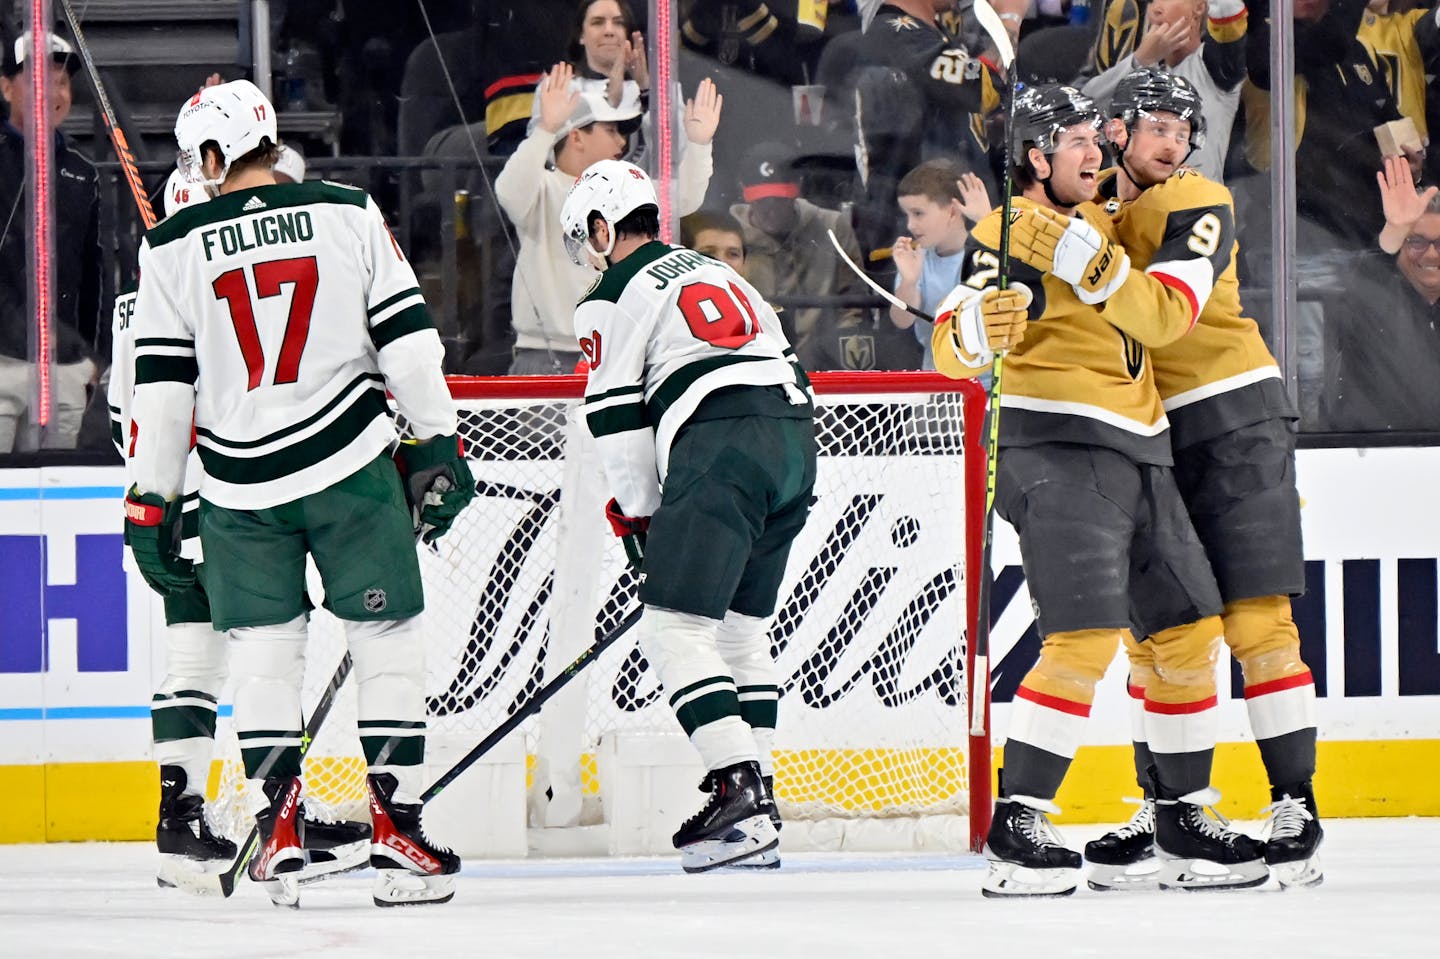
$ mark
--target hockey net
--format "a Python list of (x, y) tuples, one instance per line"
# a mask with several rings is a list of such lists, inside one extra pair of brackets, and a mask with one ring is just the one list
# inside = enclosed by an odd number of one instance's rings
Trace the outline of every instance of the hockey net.
[[(989, 820), (988, 701), (971, 711), (972, 652), (965, 643), (978, 585), (965, 571), (978, 566), (984, 498), (983, 393), (976, 384), (925, 373), (819, 373), (813, 377), (817, 401), (818, 477), (811, 517), (792, 550), (769, 635), (781, 678), (774, 792), (787, 822), (952, 822), (929, 839), (899, 838), (899, 846), (977, 847)], [(420, 549), (427, 605), (424, 621), (430, 757), (459, 758), (635, 607), (635, 578), (602, 515), (609, 491), (577, 410), (585, 379), (574, 377), (451, 378), (479, 495), (436, 549)], [(513, 735), (524, 739), (532, 826), (601, 824), (607, 817), (594, 759), (606, 735), (679, 733), (679, 727), (630, 631)], [(347, 683), (305, 758), (305, 794), (319, 814), (365, 818), (364, 765), (355, 728), (354, 682)], [(334, 618), (317, 609), (307, 652), (305, 706), (308, 715), (343, 654), (343, 633)], [(222, 829), (244, 833), (246, 797), (233, 736), (221, 735), (219, 792)]]

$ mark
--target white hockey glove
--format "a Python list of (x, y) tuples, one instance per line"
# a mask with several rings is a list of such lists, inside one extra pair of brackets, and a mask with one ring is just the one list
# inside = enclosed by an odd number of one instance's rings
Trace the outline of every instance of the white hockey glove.
[(1082, 217), (1069, 217), (1044, 207), (1033, 207), (1011, 225), (1010, 250), (1012, 255), (1038, 270), (1049, 273), (1071, 285), (1080, 301), (1092, 305), (1105, 301), (1126, 281), (1130, 268), (1129, 257), (1122, 248)]
[(1003, 291), (991, 286), (979, 291), (964, 285), (958, 286), (941, 302), (936, 320), (937, 324), (950, 324), (952, 348), (958, 339), (959, 349), (954, 353), (962, 363), (972, 368), (990, 364), (995, 353), (1014, 348), (1023, 338), (1028, 320), (1028, 310), (1034, 296), (1026, 285), (1017, 283)]

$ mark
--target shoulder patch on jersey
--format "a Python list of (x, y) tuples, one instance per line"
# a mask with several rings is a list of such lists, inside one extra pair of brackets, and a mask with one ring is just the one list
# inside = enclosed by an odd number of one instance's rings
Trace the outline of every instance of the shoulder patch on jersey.
[(604, 278), (604, 274), (596, 274), (584, 292), (579, 299), (579, 302), (583, 302), (591, 297)]

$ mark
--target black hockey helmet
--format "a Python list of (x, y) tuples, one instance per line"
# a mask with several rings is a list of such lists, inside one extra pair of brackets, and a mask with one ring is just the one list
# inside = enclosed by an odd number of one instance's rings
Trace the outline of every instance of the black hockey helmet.
[(1013, 155), (1018, 165), (1025, 165), (1025, 143), (1031, 143), (1047, 156), (1054, 152), (1056, 136), (1063, 130), (1078, 124), (1089, 123), (1097, 129), (1101, 126), (1101, 115), (1094, 101), (1075, 87), (1055, 84), (1043, 84), (1024, 88), (1016, 94), (1013, 109)]
[(1109, 116), (1121, 119), (1128, 130), (1133, 130), (1133, 124), (1140, 115), (1160, 111), (1171, 113), (1191, 123), (1190, 150), (1201, 148), (1205, 138), (1205, 126), (1202, 100), (1194, 85), (1185, 77), (1153, 67), (1144, 67), (1136, 70), (1121, 79), (1111, 98)]

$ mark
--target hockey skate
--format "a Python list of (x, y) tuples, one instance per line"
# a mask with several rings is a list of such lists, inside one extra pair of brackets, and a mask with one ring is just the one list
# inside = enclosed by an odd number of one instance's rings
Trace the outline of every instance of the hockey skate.
[(1283, 888), (1317, 886), (1324, 880), (1323, 871), (1318, 854), (1323, 835), (1316, 810), (1311, 783), (1309, 781), (1293, 786), (1272, 788), (1272, 803), (1261, 810), (1269, 815), (1263, 830), (1265, 861)]
[(1058, 897), (1071, 895), (1077, 886), (1082, 862), (1081, 856), (1064, 845), (1061, 837), (1045, 814), (1058, 814), (1059, 808), (1053, 802), (1026, 796), (1011, 796), (998, 799), (983, 852), (990, 865), (980, 890), (986, 898), (1028, 897)]
[(368, 785), (373, 832), (371, 839), (370, 862), (379, 872), (373, 894), (375, 905), (384, 907), (449, 902), (454, 896), (454, 874), (459, 873), (461, 861), (458, 855), (425, 837), (421, 824), (422, 804), (396, 802), (393, 797), (399, 782), (392, 773), (378, 773), (368, 776)]
[(161, 794), (156, 839), (157, 850), (162, 854), (200, 861), (233, 860), (237, 850), (234, 843), (212, 831), (205, 813), (203, 796), (185, 792), (188, 782), (184, 768), (173, 765), (161, 766)]
[(299, 832), (305, 855), (305, 865), (294, 878), (299, 884), (307, 884), (364, 868), (369, 865), (371, 829), (367, 823), (324, 818), (305, 804)]
[[(763, 869), (772, 870), (782, 867), (778, 846), (748, 858), (726, 864), (727, 868), (744, 869)], [(773, 776), (762, 776), (766, 793), (772, 803), (769, 817), (777, 832), (782, 829), (783, 824), (773, 792)], [(702, 790), (707, 789), (708, 781), (701, 785)]]
[(1161, 889), (1229, 889), (1253, 887), (1264, 883), (1269, 876), (1261, 844), (1250, 837), (1230, 828), (1227, 820), (1208, 808), (1220, 799), (1219, 791), (1209, 788), (1178, 796), (1170, 794), (1156, 780), (1156, 819), (1155, 852), (1159, 865), (1159, 884)]
[(298, 777), (276, 777), (265, 780), (262, 791), (271, 803), (256, 813), (257, 847), (247, 867), (248, 878), (260, 885), (276, 905), (297, 908), (299, 900), (298, 886), (293, 875), (303, 869), (306, 859), (299, 834), (301, 784)]
[(673, 837), (673, 844), (681, 853), (682, 868), (688, 873), (696, 873), (747, 860), (778, 848), (778, 831), (772, 818), (774, 806), (760, 774), (758, 763), (750, 760), (710, 771), (701, 785), (702, 791), (709, 791), (709, 798), (703, 808), (683, 824)]
[(1118, 829), (1086, 844), (1083, 857), (1092, 866), (1087, 881), (1090, 888), (1098, 891), (1123, 890), (1153, 890), (1158, 888), (1159, 866), (1154, 852), (1155, 812), (1154, 800), (1148, 796), (1139, 800), (1127, 799), (1126, 802), (1139, 802), (1140, 808), (1129, 821)]

